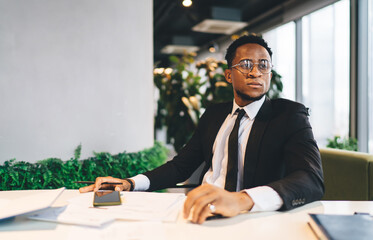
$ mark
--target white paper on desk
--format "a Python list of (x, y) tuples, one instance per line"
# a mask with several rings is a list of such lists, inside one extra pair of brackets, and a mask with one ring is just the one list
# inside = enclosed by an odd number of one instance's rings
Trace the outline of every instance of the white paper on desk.
[(161, 222), (150, 222), (136, 221), (132, 222), (126, 221), (118, 221), (114, 223), (109, 225), (108, 227), (96, 229), (97, 228), (91, 228), (76, 226), (69, 228), (68, 240), (82, 239), (97, 240), (118, 240), (116, 239), (125, 240), (162, 240), (166, 239), (164, 227)]
[(185, 199), (185, 195), (178, 193), (160, 193), (138, 192), (123, 192), (124, 200), (122, 204), (123, 205), (113, 206), (108, 210), (116, 216), (116, 219), (129, 220), (157, 221), (176, 221), (179, 212), (181, 208), (181, 205)]
[(12, 201), (9, 199), (0, 199), (0, 211), (1, 211), (7, 207), (7, 205)]
[(68, 205), (64, 207), (47, 209), (36, 213), (29, 216), (30, 219), (70, 224), (84, 225), (85, 226), (99, 227), (106, 223), (113, 221), (116, 219), (121, 220), (155, 221), (174, 222), (176, 221), (185, 198), (185, 194), (175, 193), (158, 193), (136, 192), (122, 192), (122, 205), (112, 206), (93, 207), (93, 193), (88, 193), (82, 194), (77, 197), (70, 199)]
[(167, 215), (163, 218), (163, 222), (177, 222), (180, 217), (182, 208), (183, 208), (184, 203), (185, 199), (185, 195), (182, 199), (181, 197), (180, 200), (176, 203), (167, 211)]
[(2, 205), (0, 208), (0, 219), (4, 219), (16, 216), (33, 212), (50, 207), (62, 193), (65, 188), (62, 188), (42, 191), (38, 191), (32, 194), (10, 200), (5, 199), (1, 200)]
[(85, 225), (86, 226), (99, 227), (107, 223), (111, 222), (116, 219), (111, 216), (107, 216), (104, 209), (93, 209), (87, 210), (83, 209), (79, 206), (75, 205), (68, 205), (63, 207), (53, 207), (36, 213), (28, 216), (29, 219), (54, 222), (69, 224)]
[[(181, 205), (185, 199), (185, 195), (178, 193), (160, 193), (138, 192), (121, 192), (122, 200), (122, 205), (98, 207), (94, 209), (104, 209), (106, 215), (116, 219), (127, 220), (158, 221), (176, 221), (179, 212), (181, 208)], [(81, 206), (81, 211), (92, 211), (93, 193), (85, 193), (70, 200), (69, 205)]]

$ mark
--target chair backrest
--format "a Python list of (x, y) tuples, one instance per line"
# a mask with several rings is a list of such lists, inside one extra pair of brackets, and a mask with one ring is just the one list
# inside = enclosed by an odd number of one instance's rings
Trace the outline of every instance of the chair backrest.
[(373, 155), (364, 153), (327, 148), (320, 149), (324, 174), (325, 194), (322, 200), (373, 200)]

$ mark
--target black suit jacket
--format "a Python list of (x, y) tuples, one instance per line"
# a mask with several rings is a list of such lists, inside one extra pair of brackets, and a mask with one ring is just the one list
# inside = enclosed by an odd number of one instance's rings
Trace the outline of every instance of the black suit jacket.
[[(271, 187), (280, 195), (284, 203), (281, 210), (291, 209), (319, 199), (324, 195), (323, 177), (320, 154), (308, 119), (308, 111), (302, 104), (283, 99), (270, 100), (266, 98), (254, 121), (249, 137), (246, 149), (244, 167), (244, 189), (265, 185)], [(150, 180), (150, 191), (171, 187), (177, 183), (185, 181), (202, 163), (206, 162), (202, 177), (211, 166), (213, 145), (218, 132), (226, 117), (232, 110), (233, 102), (214, 105), (206, 109), (192, 138), (184, 147), (174, 159), (151, 171), (144, 173)]]

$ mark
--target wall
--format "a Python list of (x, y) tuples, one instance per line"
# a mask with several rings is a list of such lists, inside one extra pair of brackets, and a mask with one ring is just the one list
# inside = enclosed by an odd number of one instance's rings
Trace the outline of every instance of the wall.
[(144, 0), (131, 1), (115, 0), (0, 0), (0, 164), (12, 158), (22, 161), (32, 162), (51, 157), (56, 157), (66, 160), (73, 156), (74, 149), (82, 143), (82, 159), (93, 155), (93, 151), (97, 152), (106, 151), (112, 153), (138, 151), (153, 145), (153, 82), (152, 78), (153, 56), (152, 1)]

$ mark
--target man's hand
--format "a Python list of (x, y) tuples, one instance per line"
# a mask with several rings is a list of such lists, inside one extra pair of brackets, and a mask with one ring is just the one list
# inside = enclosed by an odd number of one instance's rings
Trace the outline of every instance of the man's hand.
[(202, 224), (211, 213), (208, 204), (213, 204), (216, 208), (215, 214), (220, 214), (224, 216), (231, 217), (237, 215), (241, 212), (251, 210), (254, 204), (254, 203), (250, 196), (245, 192), (229, 192), (223, 189), (214, 186), (209, 184), (205, 184), (187, 193), (187, 198), (184, 205), (184, 218), (188, 218), (191, 213), (192, 215), (192, 222), (195, 223)]
[[(129, 191), (131, 187), (130, 183), (129, 183), (125, 180), (117, 178), (114, 178), (110, 176), (106, 176), (108, 177), (97, 177), (95, 182), (96, 183), (79, 189), (80, 193), (90, 192), (91, 191), (95, 191), (95, 192), (101, 189), (106, 189), (118, 191)], [(117, 185), (109, 184), (103, 184), (104, 182), (119, 183), (121, 183)], [(129, 179), (127, 180), (132, 181), (133, 184), (135, 184), (133, 180)]]

